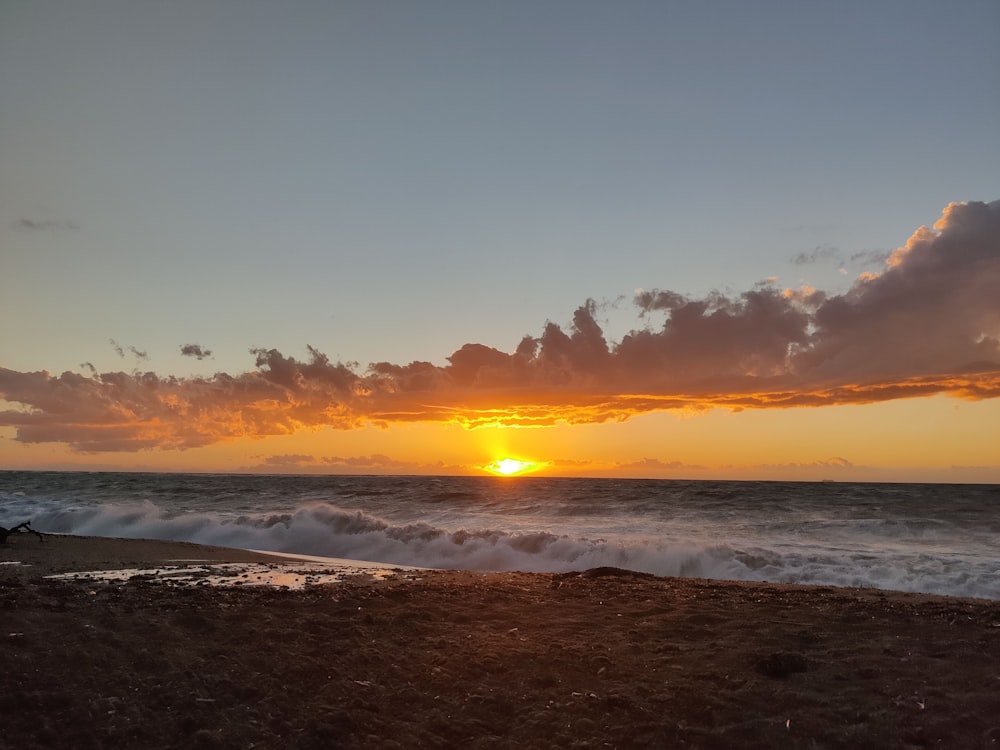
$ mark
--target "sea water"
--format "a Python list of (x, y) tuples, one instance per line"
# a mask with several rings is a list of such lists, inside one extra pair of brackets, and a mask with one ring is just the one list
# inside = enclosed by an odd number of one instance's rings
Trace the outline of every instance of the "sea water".
[(28, 521), (41, 532), (170, 540), (427, 567), (492, 571), (564, 572), (612, 565), (659, 575), (865, 587), (1000, 599), (1000, 485), (969, 485), (641, 480), (517, 477), (447, 477), (291, 476), (44, 472), (0, 471), (0, 527)]

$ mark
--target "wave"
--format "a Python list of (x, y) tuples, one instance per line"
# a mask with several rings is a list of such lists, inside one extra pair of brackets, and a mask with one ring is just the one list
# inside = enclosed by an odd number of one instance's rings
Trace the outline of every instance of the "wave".
[(159, 539), (425, 567), (487, 571), (566, 572), (609, 566), (668, 576), (881, 588), (958, 596), (1000, 599), (1000, 579), (997, 560), (947, 552), (839, 548), (818, 543), (739, 545), (689, 539), (680, 541), (651, 536), (591, 537), (557, 533), (549, 530), (518, 531), (490, 528), (449, 528), (424, 522), (399, 523), (365, 512), (317, 502), (282, 513), (225, 514), (206, 512), (170, 513), (150, 501), (126, 505), (98, 505), (67, 507), (63, 502), (48, 503), (7, 495), (0, 523), (5, 526), (29, 509), (33, 527), (43, 532), (112, 537)]

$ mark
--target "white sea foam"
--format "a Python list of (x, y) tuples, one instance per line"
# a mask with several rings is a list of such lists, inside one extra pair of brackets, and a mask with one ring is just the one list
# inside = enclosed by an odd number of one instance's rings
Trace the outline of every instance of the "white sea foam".
[[(33, 526), (42, 531), (115, 537), (174, 540), (285, 553), (294, 553), (422, 567), (501, 571), (563, 572), (611, 565), (661, 575), (882, 588), (1000, 599), (1000, 562), (997, 558), (950, 547), (932, 534), (935, 526), (896, 520), (890, 523), (861, 519), (850, 528), (848, 522), (816, 523), (806, 533), (772, 529), (766, 533), (753, 523), (710, 524), (702, 519), (673, 518), (670, 523), (644, 524), (642, 532), (622, 533), (622, 527), (610, 522), (605, 525), (618, 531), (603, 535), (589, 534), (597, 525), (591, 516), (578, 522), (563, 517), (534, 526), (521, 515), (516, 520), (496, 513), (436, 514), (436, 522), (383, 517), (358, 509), (313, 501), (281, 512), (244, 513), (199, 511), (169, 512), (152, 500), (122, 504), (66, 505), (39, 503), (31, 514)], [(469, 524), (470, 520), (497, 524), (508, 520), (507, 528)], [(17, 512), (29, 510), (20, 503)]]

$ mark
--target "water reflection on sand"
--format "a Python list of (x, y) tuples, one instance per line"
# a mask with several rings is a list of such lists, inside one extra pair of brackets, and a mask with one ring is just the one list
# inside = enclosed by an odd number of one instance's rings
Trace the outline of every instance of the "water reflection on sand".
[(360, 576), (379, 580), (394, 576), (419, 578), (419, 568), (378, 563), (303, 556), (291, 556), (303, 561), (296, 562), (254, 563), (219, 563), (200, 560), (170, 560), (155, 568), (138, 568), (74, 572), (48, 576), (53, 579), (104, 582), (147, 581), (179, 586), (263, 586), (293, 589), (300, 589), (307, 586), (337, 583), (349, 578)]

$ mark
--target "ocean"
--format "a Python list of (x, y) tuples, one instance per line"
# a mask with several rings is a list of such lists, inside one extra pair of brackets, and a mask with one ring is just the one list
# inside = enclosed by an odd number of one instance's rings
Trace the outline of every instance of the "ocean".
[(537, 477), (305, 476), (0, 471), (0, 527), (28, 521), (41, 532), (116, 537), (159, 539), (427, 567), (489, 571), (567, 572), (605, 565), (670, 576), (862, 587), (1000, 599), (1000, 485), (897, 484), (586, 479)]

